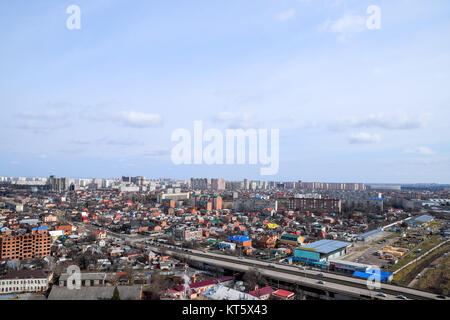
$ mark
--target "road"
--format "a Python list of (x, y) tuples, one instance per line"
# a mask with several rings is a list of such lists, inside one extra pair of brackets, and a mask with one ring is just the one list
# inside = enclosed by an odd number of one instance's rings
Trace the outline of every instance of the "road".
[[(281, 273), (289, 273), (289, 275), (283, 275), (288, 279), (294, 275), (303, 281), (310, 285), (314, 284), (314, 287), (318, 287), (317, 280), (323, 280), (328, 288), (343, 290), (343, 287), (334, 287), (338, 285), (350, 288), (348, 292), (357, 288), (366, 293), (371, 293), (367, 296), (373, 296), (374, 292), (367, 289), (367, 281), (335, 273), (306, 269), (300, 271), (298, 267), (280, 264), (276, 264), (276, 272), (266, 262), (254, 259), (246, 258), (239, 259), (238, 257), (224, 255), (212, 252), (205, 252), (198, 250), (189, 250), (189, 258), (197, 257), (198, 261), (203, 261), (215, 265), (219, 259), (221, 265), (226, 262), (231, 263), (234, 269), (244, 268), (257, 267), (265, 272), (269, 269), (269, 275), (275, 275), (281, 279)], [(435, 294), (410, 288), (381, 283), (380, 291), (392, 297), (403, 295), (411, 299), (428, 300), (438, 300)], [(143, 242), (152, 238), (151, 236), (145, 237), (133, 238), (127, 235), (119, 234), (106, 230), (107, 234), (122, 239), (131, 244)], [(174, 255), (186, 254), (172, 246), (164, 245), (157, 247), (153, 246), (153, 250), (158, 251), (162, 247), (172, 250), (167, 253)], [(74, 222), (75, 225), (84, 227), (91, 230), (105, 230), (92, 225), (79, 222)], [(318, 276), (319, 271), (324, 276)]]
[[(293, 275), (298, 276), (305, 281), (313, 281), (323, 280), (328, 287), (331, 283), (345, 286), (354, 291), (362, 289), (365, 293), (369, 293), (373, 296), (374, 292), (367, 289), (367, 281), (339, 274), (315, 270), (300, 270), (298, 267), (280, 264), (276, 264), (276, 270), (268, 266), (268, 263), (260, 260), (246, 258), (240, 259), (238, 257), (228, 256), (210, 252), (206, 253), (198, 250), (189, 250), (189, 253), (183, 252), (170, 248), (168, 254), (183, 256), (192, 259), (195, 257), (200, 261), (206, 262), (210, 264), (223, 266), (225, 262), (234, 263), (233, 267), (237, 270), (239, 264), (241, 269), (245, 266), (250, 267), (258, 267), (259, 271), (266, 270), (264, 271), (289, 273), (288, 278)], [(381, 283), (380, 291), (393, 296), (403, 295), (411, 299), (424, 300), (433, 300), (438, 299), (435, 294), (418, 290)], [(157, 251), (162, 247), (168, 248), (166, 246), (153, 247), (153, 250)], [(324, 276), (318, 276), (320, 272)]]

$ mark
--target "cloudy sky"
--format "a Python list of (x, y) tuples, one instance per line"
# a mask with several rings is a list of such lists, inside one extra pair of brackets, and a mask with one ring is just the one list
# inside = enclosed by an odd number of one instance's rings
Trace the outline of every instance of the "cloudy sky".
[[(114, 177), (124, 175), (143, 175), (147, 177), (223, 177), (229, 179), (240, 179), (407, 183), (422, 182), (450, 183), (450, 85), (450, 4), (448, 0), (175, 0), (171, 1), (135, 0), (49, 0), (43, 1), (7, 0), (0, 3), (0, 175), (33, 176)], [(194, 120), (202, 120), (205, 128), (280, 128), (280, 166), (277, 176), (260, 176), (259, 166), (195, 165), (173, 165), (170, 157), (172, 132), (178, 128), (193, 129)], [(81, 30), (67, 29), (67, 8), (74, 4), (81, 8)], [(381, 29), (371, 30), (366, 27), (369, 5), (377, 5), (381, 10)]]

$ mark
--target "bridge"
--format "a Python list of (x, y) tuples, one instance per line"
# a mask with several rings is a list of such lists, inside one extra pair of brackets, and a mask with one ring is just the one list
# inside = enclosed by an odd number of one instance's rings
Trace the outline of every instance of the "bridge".
[[(323, 299), (334, 299), (338, 297), (347, 297), (355, 299), (370, 300), (400, 300), (399, 296), (403, 296), (411, 300), (440, 300), (437, 295), (432, 293), (405, 287), (396, 286), (384, 283), (380, 283), (380, 288), (372, 290), (368, 288), (367, 280), (350, 277), (345, 275), (332, 272), (326, 272), (321, 270), (307, 269), (302, 270), (298, 267), (290, 265), (274, 263), (269, 263), (259, 260), (249, 258), (230, 256), (222, 254), (197, 250), (182, 250), (173, 246), (159, 244), (158, 246), (151, 246), (152, 250), (159, 252), (164, 249), (168, 255), (172, 255), (180, 258), (239, 272), (245, 272), (255, 268), (274, 284), (281, 288), (294, 290), (308, 296)], [(386, 296), (376, 295), (380, 292)]]

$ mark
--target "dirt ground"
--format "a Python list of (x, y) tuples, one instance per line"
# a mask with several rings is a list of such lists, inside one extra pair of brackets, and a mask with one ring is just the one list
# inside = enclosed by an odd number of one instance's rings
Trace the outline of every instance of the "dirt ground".
[[(390, 245), (396, 241), (397, 241), (399, 237), (387, 238), (394, 233), (384, 231), (365, 242), (356, 242), (353, 247), (349, 250), (348, 254), (341, 258), (344, 260), (371, 265), (374, 265), (380, 267), (383, 265), (387, 264), (387, 261), (380, 258), (375, 253), (384, 247)], [(386, 242), (377, 243), (384, 239), (386, 239)]]

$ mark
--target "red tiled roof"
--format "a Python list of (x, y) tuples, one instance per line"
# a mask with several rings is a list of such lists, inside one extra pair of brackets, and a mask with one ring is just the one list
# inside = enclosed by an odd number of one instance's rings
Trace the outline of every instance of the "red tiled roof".
[[(194, 283), (193, 283), (189, 285), (190, 289), (194, 289), (203, 287), (211, 285), (216, 284), (216, 281), (214, 280), (206, 280)], [(176, 290), (181, 291), (185, 290), (183, 285), (181, 285), (177, 287)]]
[(227, 276), (225, 277), (224, 277), (217, 279), (217, 282), (223, 282), (227, 281), (232, 280), (236, 277), (232, 276)]
[(289, 297), (293, 295), (294, 295), (294, 293), (286, 290), (280, 289), (272, 293), (275, 295), (283, 297)]
[(258, 290), (254, 290), (249, 292), (249, 294), (255, 297), (267, 295), (267, 294), (271, 294), (275, 290), (269, 286), (265, 287), (264, 287)]

